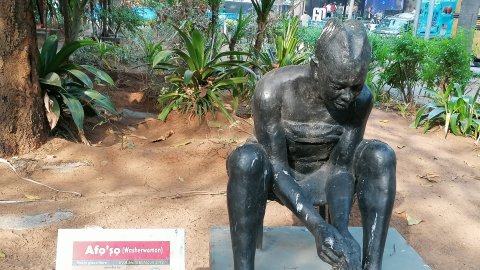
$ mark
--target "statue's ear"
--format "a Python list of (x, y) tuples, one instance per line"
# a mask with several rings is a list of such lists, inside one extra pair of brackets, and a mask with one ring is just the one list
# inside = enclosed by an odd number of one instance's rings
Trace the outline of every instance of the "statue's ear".
[(313, 56), (310, 59), (310, 65), (311, 69), (313, 72), (313, 76), (316, 81), (318, 78), (318, 71), (319, 63), (317, 58)]

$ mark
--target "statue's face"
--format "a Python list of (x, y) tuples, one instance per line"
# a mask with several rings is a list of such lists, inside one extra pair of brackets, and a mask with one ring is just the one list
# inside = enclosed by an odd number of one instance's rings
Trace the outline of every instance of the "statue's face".
[(371, 50), (364, 27), (361, 23), (355, 20), (351, 20), (344, 23), (337, 19), (332, 19), (327, 24), (324, 30), (318, 40), (315, 53), (316, 56), (311, 63), (314, 68), (314, 76), (319, 84), (317, 87), (320, 91), (319, 95), (329, 108), (335, 108), (341, 110), (347, 109), (350, 105), (361, 92), (368, 70), (370, 59)]
[(362, 91), (367, 71), (366, 68), (363, 68), (355, 70), (350, 69), (346, 70), (341, 67), (341, 65), (335, 68), (327, 70), (323, 69), (322, 75), (318, 77), (319, 87), (322, 91), (321, 96), (327, 106), (340, 110), (346, 110), (360, 93)]

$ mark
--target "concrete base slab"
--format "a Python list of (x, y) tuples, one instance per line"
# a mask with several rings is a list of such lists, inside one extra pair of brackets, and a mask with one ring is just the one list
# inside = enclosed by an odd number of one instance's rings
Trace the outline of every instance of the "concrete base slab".
[[(255, 270), (330, 270), (333, 268), (324, 262), (317, 256), (314, 238), (304, 227), (292, 227), (265, 227), (263, 237), (263, 250), (256, 250)], [(395, 228), (389, 228), (383, 259), (383, 270), (424, 270), (431, 269), (399, 233)], [(229, 227), (215, 227), (210, 229), (210, 270), (228, 270), (233, 269), (233, 259)], [(362, 244), (362, 227), (351, 227), (349, 229), (356, 240)]]

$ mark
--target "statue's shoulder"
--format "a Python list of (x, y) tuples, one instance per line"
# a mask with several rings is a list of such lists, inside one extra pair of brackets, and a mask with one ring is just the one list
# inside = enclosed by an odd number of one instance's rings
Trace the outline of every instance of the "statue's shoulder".
[(294, 82), (306, 77), (309, 76), (309, 67), (306, 65), (294, 65), (280, 68), (271, 71), (265, 74), (257, 83), (255, 90), (253, 100), (260, 100), (264, 102), (273, 101), (273, 100), (280, 101), (285, 91), (289, 91), (293, 90), (294, 86)]
[(369, 88), (365, 83), (363, 87), (363, 88), (359, 95), (357, 97), (355, 102), (356, 104), (355, 109), (356, 107), (356, 114), (361, 116), (362, 117), (367, 117), (370, 113), (373, 106), (374, 101), (373, 100), (373, 96)]

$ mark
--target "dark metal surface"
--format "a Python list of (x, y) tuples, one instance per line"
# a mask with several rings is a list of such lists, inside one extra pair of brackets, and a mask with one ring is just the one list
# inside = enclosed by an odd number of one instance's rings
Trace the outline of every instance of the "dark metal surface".
[[(300, 219), (315, 238), (318, 256), (336, 269), (381, 269), (382, 255), (395, 195), (395, 178), (396, 158), (392, 149), (381, 141), (363, 139), (366, 122), (372, 107), (372, 95), (364, 83), (367, 74), (371, 51), (363, 24), (354, 20), (343, 23), (333, 18), (327, 24), (317, 43), (316, 54), (309, 65), (284, 67), (268, 73), (258, 82), (252, 102), (255, 132), (255, 139), (235, 150), (228, 158), (227, 167), (229, 178), (227, 197), (235, 270), (253, 270), (257, 237), (263, 221), (267, 199), (276, 199), (286, 206)], [(348, 231), (349, 216), (355, 194), (359, 203), (364, 231), (362, 259), (360, 246)], [(321, 205), (327, 205), (331, 224), (326, 223), (317, 209)]]

